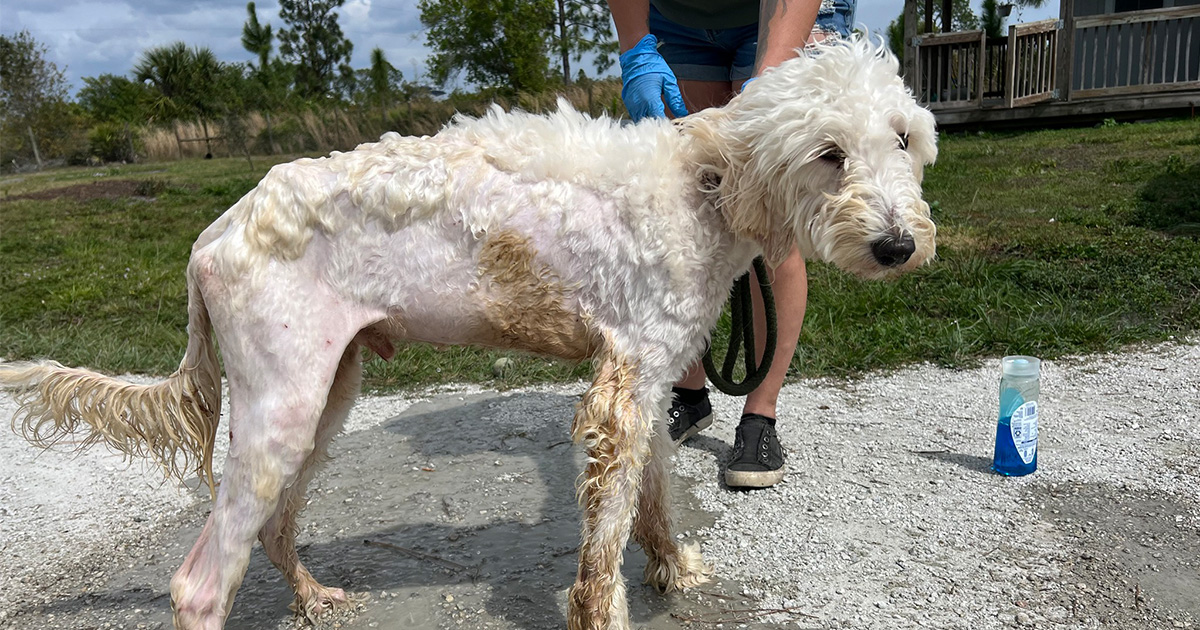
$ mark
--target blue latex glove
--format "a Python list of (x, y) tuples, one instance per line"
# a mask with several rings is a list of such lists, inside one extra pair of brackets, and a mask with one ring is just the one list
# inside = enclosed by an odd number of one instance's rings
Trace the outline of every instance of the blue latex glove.
[(619, 56), (623, 85), (621, 96), (632, 118), (636, 122), (648, 116), (657, 117), (665, 117), (664, 99), (674, 115), (680, 117), (688, 114), (674, 74), (657, 50), (657, 38), (649, 33), (641, 39), (636, 46)]

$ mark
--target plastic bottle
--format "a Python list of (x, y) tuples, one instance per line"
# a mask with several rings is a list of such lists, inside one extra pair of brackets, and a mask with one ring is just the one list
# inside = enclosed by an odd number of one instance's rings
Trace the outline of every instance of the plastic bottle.
[(1040, 388), (1040, 359), (1027, 356), (1007, 356), (1001, 360), (1002, 375), (1000, 383), (1000, 399), (992, 470), (1007, 476), (1020, 476), (1035, 472), (1037, 465), (1038, 403)]

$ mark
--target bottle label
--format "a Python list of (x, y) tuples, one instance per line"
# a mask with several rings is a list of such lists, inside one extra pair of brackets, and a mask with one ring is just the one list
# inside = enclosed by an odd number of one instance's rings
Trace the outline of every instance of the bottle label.
[(1014, 410), (1011, 417), (1010, 426), (1014, 445), (1023, 462), (1027, 464), (1031, 463), (1036, 455), (1038, 430), (1038, 410), (1036, 401), (1029, 401)]

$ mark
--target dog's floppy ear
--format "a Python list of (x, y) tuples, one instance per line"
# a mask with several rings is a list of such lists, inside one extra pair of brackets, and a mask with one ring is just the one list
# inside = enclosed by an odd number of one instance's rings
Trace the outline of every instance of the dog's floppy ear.
[(756, 156), (745, 141), (723, 131), (730, 126), (720, 124), (719, 118), (728, 114), (724, 111), (713, 107), (679, 120), (680, 129), (691, 138), (693, 154), (701, 181), (708, 182), (717, 198), (717, 204), (731, 232), (760, 244), (766, 261), (772, 267), (782, 263), (797, 242), (795, 228), (790, 219), (789, 200), (781, 198), (777, 187), (771, 185), (785, 177)]

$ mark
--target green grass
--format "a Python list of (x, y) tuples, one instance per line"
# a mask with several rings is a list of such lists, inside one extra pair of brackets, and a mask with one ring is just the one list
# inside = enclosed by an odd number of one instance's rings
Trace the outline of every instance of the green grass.
[[(939, 164), (928, 170), (925, 189), (939, 227), (938, 260), (924, 269), (892, 282), (862, 282), (822, 264), (810, 263), (810, 304), (792, 375), (843, 375), (925, 361), (950, 366), (970, 365), (985, 358), (1020, 352), (1044, 357), (1112, 350), (1131, 343), (1158, 341), (1200, 330), (1200, 125), (1192, 120), (1007, 134), (943, 135)], [(129, 179), (139, 182), (136, 196), (106, 200), (0, 201), (0, 356), (10, 359), (45, 357), (111, 372), (169, 373), (176, 367), (185, 344), (184, 268), (192, 241), (201, 230), (258, 181), (271, 164), (256, 157), (253, 169), (240, 159), (59, 170), (31, 176), (0, 178), (0, 198), (105, 179)], [(370, 361), (367, 388), (383, 390), (442, 382), (492, 382), (491, 364), (501, 355), (517, 358), (503, 385), (580, 378), (589, 368), (509, 353), (416, 345), (400, 348), (395, 362)], [(724, 330), (717, 331), (716, 346), (723, 346)]]

